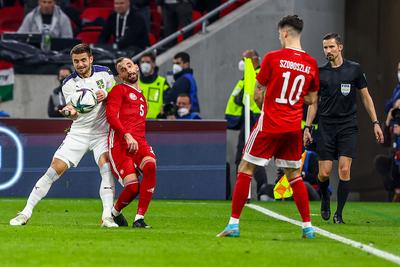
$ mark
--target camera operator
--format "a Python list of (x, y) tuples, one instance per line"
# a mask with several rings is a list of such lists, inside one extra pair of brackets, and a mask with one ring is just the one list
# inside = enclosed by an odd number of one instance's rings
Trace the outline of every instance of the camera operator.
[(190, 97), (187, 93), (183, 93), (178, 95), (177, 100), (177, 104), (176, 105), (172, 102), (169, 103), (163, 106), (162, 114), (157, 118), (161, 118), (173, 120), (175, 119), (182, 120), (180, 119), (189, 120), (200, 120), (201, 118), (197, 112), (195, 112), (191, 111), (191, 102)]
[(157, 119), (162, 119), (175, 120), (177, 117), (177, 109), (178, 109), (174, 102), (170, 102), (163, 105), (162, 111), (157, 117)]
[[(389, 111), (383, 128), (384, 132), (385, 140), (384, 146), (391, 147), (390, 160), (390, 167), (391, 171), (386, 175), (382, 173), (386, 178), (385, 182), (384, 180), (385, 187), (389, 192), (389, 197), (392, 201), (396, 202), (400, 202), (400, 100), (397, 100)], [(378, 167), (377, 165), (377, 169), (383, 169)]]

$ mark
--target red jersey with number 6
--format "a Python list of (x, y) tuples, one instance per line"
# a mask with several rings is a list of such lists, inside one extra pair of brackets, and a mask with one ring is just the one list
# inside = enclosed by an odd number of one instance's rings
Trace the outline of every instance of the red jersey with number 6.
[(139, 142), (145, 139), (145, 125), (147, 110), (146, 100), (141, 90), (130, 85), (126, 84), (119, 84), (114, 86), (108, 95), (106, 103), (106, 116), (111, 128), (110, 131), (113, 135), (115, 142), (125, 142), (123, 137), (125, 133), (129, 133)]
[(303, 111), (304, 96), (311, 91), (319, 91), (319, 77), (318, 66), (316, 60), (302, 50), (290, 48), (284, 48), (279, 50), (270, 52), (266, 54), (262, 62), (260, 71), (257, 77), (258, 82), (266, 88), (262, 111), (261, 115), (258, 122), (260, 130), (264, 132), (279, 133), (297, 131), (301, 129), (301, 123)]

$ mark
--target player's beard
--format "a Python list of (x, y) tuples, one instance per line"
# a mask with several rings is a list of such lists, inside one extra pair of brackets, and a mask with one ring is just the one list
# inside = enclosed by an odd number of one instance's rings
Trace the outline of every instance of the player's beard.
[(89, 65), (88, 67), (84, 67), (79, 69), (76, 69), (76, 70), (81, 77), (85, 77), (86, 78), (90, 76), (91, 72), (91, 68)]
[(136, 73), (131, 73), (133, 74), (128, 74), (127, 79), (126, 77), (127, 82), (133, 84), (137, 82), (138, 78), (138, 74)]

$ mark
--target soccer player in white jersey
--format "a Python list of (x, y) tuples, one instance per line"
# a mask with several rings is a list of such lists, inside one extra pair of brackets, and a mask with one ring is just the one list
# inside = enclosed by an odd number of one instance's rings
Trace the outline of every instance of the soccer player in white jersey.
[[(71, 167), (76, 167), (81, 159), (89, 149), (93, 152), (95, 160), (98, 165), (102, 179), (99, 193), (103, 204), (102, 227), (119, 227), (112, 218), (111, 213), (115, 189), (114, 178), (111, 172), (109, 163), (107, 139), (109, 127), (105, 115), (105, 105), (104, 101), (107, 97), (109, 89), (113, 87), (115, 83), (114, 77), (108, 68), (103, 66), (93, 65), (93, 58), (91, 50), (89, 46), (85, 44), (78, 44), (70, 52), (75, 71), (63, 81), (62, 90), (67, 104), (60, 112), (66, 116), (73, 120), (70, 130), (63, 142), (55, 153), (50, 166), (46, 172), (36, 183), (27, 201), (25, 208), (14, 218), (10, 220), (10, 225), (16, 226), (26, 224), (31, 216), (34, 208), (42, 198), (46, 196), (52, 184), (57, 180)], [(99, 104), (90, 112), (83, 114), (77, 112), (70, 103), (71, 96), (77, 90), (82, 88), (89, 88), (95, 91)]]

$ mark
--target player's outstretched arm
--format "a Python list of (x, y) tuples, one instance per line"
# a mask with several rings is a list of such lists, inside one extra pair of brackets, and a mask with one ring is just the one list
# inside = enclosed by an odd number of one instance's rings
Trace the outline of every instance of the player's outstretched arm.
[(369, 115), (374, 127), (374, 131), (375, 137), (377, 142), (381, 144), (384, 142), (384, 137), (378, 119), (377, 121), (377, 117), (373, 101), (370, 95), (367, 87), (363, 87), (365, 88), (360, 89), (360, 93), (362, 101), (363, 104)]

